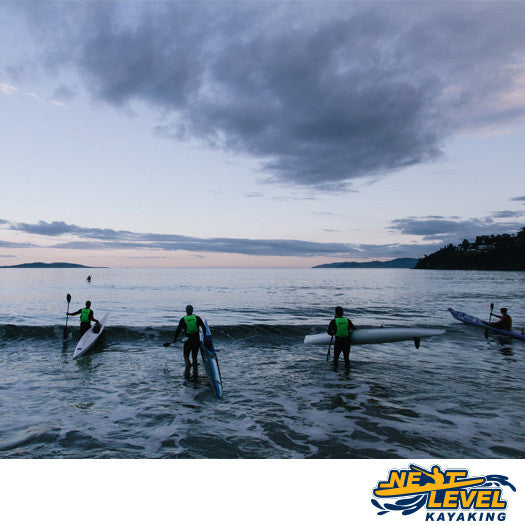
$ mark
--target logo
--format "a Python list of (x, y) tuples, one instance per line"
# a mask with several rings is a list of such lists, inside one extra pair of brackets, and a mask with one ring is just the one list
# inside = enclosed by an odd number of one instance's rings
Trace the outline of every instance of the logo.
[(387, 480), (378, 482), (377, 486), (373, 491), (375, 498), (370, 501), (378, 510), (377, 514), (382, 515), (392, 512), (399, 512), (403, 515), (409, 515), (426, 508), (425, 522), (454, 522), (504, 521), (506, 517), (507, 502), (502, 491), (509, 489), (515, 492), (515, 487), (508, 481), (508, 477), (496, 474), (482, 476), (470, 477), (467, 469), (442, 471), (439, 466), (435, 466), (429, 471), (415, 465), (410, 465), (410, 470), (391, 470)]

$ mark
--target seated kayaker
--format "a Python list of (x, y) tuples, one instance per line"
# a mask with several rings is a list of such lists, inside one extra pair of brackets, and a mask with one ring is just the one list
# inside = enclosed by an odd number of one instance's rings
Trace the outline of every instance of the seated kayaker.
[(350, 363), (349, 359), (350, 347), (350, 331), (356, 329), (350, 319), (343, 317), (343, 309), (340, 305), (335, 308), (335, 318), (330, 323), (327, 330), (328, 335), (335, 336), (334, 349), (334, 368), (337, 368), (340, 354), (342, 351), (343, 353), (345, 364), (345, 368), (349, 370)]
[(75, 312), (70, 313), (66, 314), (69, 316), (80, 315), (80, 337), (91, 328), (91, 321), (92, 321), (99, 325), (99, 321), (94, 318), (94, 313), (91, 308), (91, 301), (86, 301), (85, 308), (80, 309)]
[(507, 313), (507, 308), (501, 308), (500, 310), (501, 316), (493, 313), (493, 316), (499, 318), (500, 320), (494, 323), (490, 323), (490, 326), (501, 330), (510, 331), (512, 328), (512, 318)]

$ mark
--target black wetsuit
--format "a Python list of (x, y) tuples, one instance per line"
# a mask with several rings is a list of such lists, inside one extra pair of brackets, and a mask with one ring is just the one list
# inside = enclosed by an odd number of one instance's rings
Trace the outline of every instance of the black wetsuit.
[[(188, 338), (184, 345), (184, 358), (187, 369), (190, 365), (189, 357), (191, 352), (193, 362), (195, 367), (197, 364), (197, 357), (200, 346), (200, 341), (199, 332), (190, 334), (186, 334)], [(180, 320), (174, 336), (174, 342), (177, 338), (181, 332), (186, 332), (186, 324), (184, 316)], [(195, 316), (198, 327), (202, 328), (204, 334), (206, 332), (206, 328), (202, 320), (199, 316)]]
[[(89, 320), (86, 322), (81, 322), (80, 325), (80, 337), (82, 337), (86, 331), (87, 332), (91, 327), (91, 321), (95, 322), (99, 322), (94, 318), (94, 313), (92, 309), (88, 309), (90, 310), (89, 316)], [(78, 315), (86, 308), (83, 308), (75, 312), (68, 314), (71, 316)]]
[(512, 318), (507, 314), (505, 314), (501, 316), (495, 316), (500, 318), (499, 322), (490, 323), (490, 325), (498, 329), (508, 331), (512, 330)]
[[(334, 367), (337, 367), (340, 354), (343, 352), (344, 359), (346, 368), (349, 368), (350, 364), (349, 356), (350, 352), (350, 335), (343, 337), (339, 337), (335, 335), (337, 331), (337, 327), (334, 318), (330, 323), (327, 331), (329, 335), (333, 335), (335, 340), (334, 345)], [(355, 330), (356, 328), (353, 324), (350, 319), (346, 318), (348, 322), (348, 330)]]

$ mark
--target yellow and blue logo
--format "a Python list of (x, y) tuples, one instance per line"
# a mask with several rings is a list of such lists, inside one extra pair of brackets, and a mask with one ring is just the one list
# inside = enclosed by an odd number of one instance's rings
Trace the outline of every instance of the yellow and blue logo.
[(373, 493), (376, 498), (370, 501), (378, 510), (378, 514), (383, 515), (390, 512), (400, 512), (404, 515), (410, 515), (423, 508), (427, 509), (425, 521), (429, 522), (448, 521), (503, 521), (506, 517), (507, 502), (504, 498), (503, 491), (507, 487), (516, 492), (515, 487), (508, 481), (508, 477), (496, 474), (471, 477), (466, 469), (444, 471), (438, 466), (434, 466), (429, 471), (412, 464), (408, 470), (391, 470), (387, 480), (379, 482)]

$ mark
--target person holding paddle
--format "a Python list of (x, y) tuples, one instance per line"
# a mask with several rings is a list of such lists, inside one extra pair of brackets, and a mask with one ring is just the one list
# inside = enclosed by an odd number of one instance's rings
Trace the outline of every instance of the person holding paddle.
[(327, 330), (327, 333), (333, 337), (335, 336), (334, 351), (334, 369), (338, 368), (338, 362), (341, 351), (343, 353), (345, 364), (345, 369), (349, 371), (350, 363), (349, 357), (350, 349), (350, 331), (356, 329), (351, 320), (343, 316), (344, 312), (342, 306), (337, 306), (335, 309), (335, 318), (331, 320)]
[(68, 311), (67, 315), (70, 316), (80, 315), (80, 338), (91, 328), (91, 322), (93, 321), (98, 325), (100, 324), (98, 320), (94, 318), (94, 314), (91, 308), (91, 302), (88, 300), (85, 305), (85, 308), (80, 309), (75, 312), (69, 313)]
[(491, 315), (500, 319), (499, 321), (494, 323), (490, 323), (490, 326), (503, 330), (510, 331), (512, 328), (512, 320), (511, 316), (509, 316), (507, 312), (507, 308), (501, 308), (500, 311), (501, 315), (491, 314)]
[[(196, 376), (197, 373), (198, 361), (197, 361), (200, 345), (199, 326), (205, 335), (206, 331), (206, 328), (201, 318), (193, 314), (193, 305), (186, 305), (186, 311), (187, 315), (180, 319), (179, 324), (176, 330), (173, 341), (169, 343), (165, 343), (164, 346), (168, 346), (171, 344), (175, 343), (179, 334), (183, 332), (187, 335), (187, 339), (184, 344), (184, 348), (185, 374), (189, 374), (190, 369), (193, 365), (193, 371)], [(192, 358), (190, 362), (190, 352)]]

